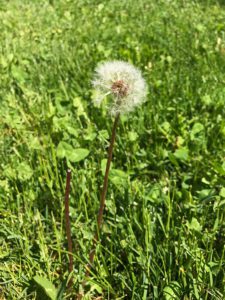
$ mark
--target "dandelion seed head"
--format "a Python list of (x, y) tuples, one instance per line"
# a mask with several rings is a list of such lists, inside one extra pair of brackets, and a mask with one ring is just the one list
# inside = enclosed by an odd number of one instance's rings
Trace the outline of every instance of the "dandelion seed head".
[(121, 61), (113, 61), (107, 62), (101, 64), (96, 68), (94, 80), (92, 82), (93, 86), (97, 92), (94, 101), (97, 104), (101, 104), (105, 97), (109, 95), (111, 100), (108, 108), (111, 114), (115, 115), (119, 113), (123, 114), (134, 110), (134, 108), (142, 103), (146, 97), (147, 89), (145, 81), (142, 76), (140, 71), (135, 67), (129, 63)]

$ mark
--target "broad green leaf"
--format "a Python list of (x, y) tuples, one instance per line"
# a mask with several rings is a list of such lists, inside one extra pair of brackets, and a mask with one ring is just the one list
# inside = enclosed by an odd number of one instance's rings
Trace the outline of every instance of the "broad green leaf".
[(128, 133), (128, 137), (131, 142), (133, 142), (137, 140), (138, 136), (138, 134), (134, 131), (129, 131)]
[[(109, 179), (114, 185), (118, 187), (125, 186), (127, 185), (128, 176), (124, 171), (117, 169), (113, 169), (113, 166), (111, 162), (111, 165), (109, 175)], [(101, 170), (104, 177), (106, 167), (107, 159), (103, 159), (101, 162)]]
[(71, 118), (68, 116), (60, 117), (54, 116), (53, 119), (53, 128), (54, 132), (64, 132), (66, 131), (71, 134), (77, 137), (79, 132), (78, 131), (76, 127), (72, 122)]
[(26, 73), (21, 67), (13, 65), (11, 70), (12, 72), (13, 77), (17, 80), (22, 83), (26, 80), (27, 75)]
[(220, 191), (220, 195), (221, 197), (225, 198), (225, 188), (223, 186)]
[(3, 180), (0, 180), (0, 188), (1, 186), (4, 190), (5, 188), (5, 191), (8, 191), (9, 189), (9, 183), (7, 179)]
[(30, 150), (31, 149), (37, 149), (37, 150), (41, 149), (41, 145), (39, 140), (38, 137), (35, 137), (31, 135), (30, 136), (29, 135), (27, 139), (28, 141)]
[(69, 144), (63, 141), (61, 141), (58, 146), (57, 149), (57, 156), (60, 158), (66, 158), (71, 162), (78, 162), (82, 160), (88, 156), (90, 151), (88, 149), (82, 148), (74, 148)]
[(24, 181), (29, 180), (33, 175), (33, 171), (29, 165), (25, 162), (21, 162), (17, 167), (16, 169), (18, 173), (18, 176), (19, 180)]
[(42, 288), (46, 295), (52, 300), (56, 300), (57, 298), (57, 290), (53, 284), (49, 280), (44, 277), (37, 275), (34, 277), (34, 281), (38, 284), (37, 285)]
[(168, 285), (163, 289), (163, 293), (165, 297), (166, 300), (180, 300), (181, 298), (180, 299), (181, 293), (181, 288), (180, 284), (176, 281), (173, 281), (168, 284), (170, 285)]
[(83, 137), (85, 140), (92, 141), (96, 138), (97, 134), (95, 131), (95, 128), (90, 125), (86, 130), (83, 130)]
[(187, 222), (187, 225), (190, 230), (192, 230), (196, 231), (201, 232), (202, 228), (202, 227), (196, 218), (193, 217), (191, 221), (191, 223)]
[[(202, 124), (198, 122), (194, 124), (191, 130), (190, 136), (191, 140), (194, 140), (199, 138), (199, 133), (200, 135), (203, 131), (204, 133), (204, 128), (203, 124)], [(203, 139), (204, 135), (203, 135), (201, 139)]]
[(60, 159), (61, 158), (67, 157), (68, 153), (72, 152), (73, 151), (73, 147), (69, 144), (63, 141), (62, 141), (58, 144), (57, 151), (57, 155)]
[(127, 186), (128, 175), (123, 171), (118, 169), (112, 169), (110, 172), (109, 178), (115, 186)]
[(187, 161), (189, 158), (189, 152), (188, 148), (184, 148), (186, 147), (178, 149), (177, 149), (174, 154), (174, 156), (178, 159), (182, 161)]
[(171, 129), (170, 123), (169, 122), (165, 122), (161, 124), (160, 129), (168, 133)]
[(199, 199), (201, 200), (205, 200), (209, 199), (213, 196), (214, 190), (208, 189), (203, 189), (197, 192), (198, 194)]
[(207, 94), (203, 96), (202, 97), (201, 99), (202, 101), (205, 105), (209, 105), (213, 102), (210, 96), (210, 95)]
[(105, 140), (109, 139), (109, 135), (107, 130), (100, 130), (98, 133), (99, 138), (103, 140)]
[(82, 100), (80, 97), (75, 97), (73, 100), (73, 105), (77, 110), (77, 114), (78, 116), (83, 115), (87, 116), (86, 115), (83, 105)]
[(14, 168), (9, 165), (7, 165), (3, 172), (3, 175), (11, 179), (15, 179), (17, 177), (17, 173), (15, 169), (16, 168)]
[(88, 149), (82, 148), (76, 148), (71, 151), (67, 153), (67, 158), (72, 162), (78, 162), (84, 159), (89, 155), (90, 151)]
[(225, 172), (225, 160), (222, 164), (222, 168)]

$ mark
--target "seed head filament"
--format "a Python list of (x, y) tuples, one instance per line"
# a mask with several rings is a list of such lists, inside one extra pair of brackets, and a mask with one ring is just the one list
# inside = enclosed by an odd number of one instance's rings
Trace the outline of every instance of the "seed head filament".
[(113, 94), (117, 96), (118, 98), (122, 98), (127, 96), (129, 87), (128, 88), (128, 84), (127, 84), (122, 80), (118, 80), (114, 82), (113, 83), (111, 87), (111, 90)]

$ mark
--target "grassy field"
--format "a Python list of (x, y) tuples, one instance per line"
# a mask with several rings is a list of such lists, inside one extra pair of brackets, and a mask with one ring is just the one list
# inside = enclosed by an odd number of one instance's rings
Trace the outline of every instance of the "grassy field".
[[(73, 299), (81, 288), (95, 229), (107, 150), (113, 121), (104, 107), (96, 108), (92, 101), (94, 92), (91, 85), (94, 69), (100, 61), (119, 59), (131, 62), (141, 70), (148, 86), (148, 100), (134, 112), (122, 117), (119, 124), (105, 209), (104, 224), (91, 275), (84, 289), (85, 299), (172, 300), (197, 300), (225, 299), (225, 76), (225, 10), (224, 1), (202, 0), (102, 0), (0, 0), (0, 204), (0, 299)], [(70, 206), (74, 257), (73, 288), (69, 291), (65, 290), (68, 273), (67, 243), (64, 222), (64, 196), (67, 167), (72, 169), (72, 178)]]

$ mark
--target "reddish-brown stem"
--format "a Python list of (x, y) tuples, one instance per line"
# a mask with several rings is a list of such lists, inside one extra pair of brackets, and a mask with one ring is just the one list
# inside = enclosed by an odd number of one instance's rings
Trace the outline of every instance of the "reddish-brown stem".
[(116, 130), (119, 119), (119, 114), (117, 114), (115, 118), (114, 124), (112, 130), (112, 134), (110, 144), (108, 151), (108, 157), (107, 162), (104, 179), (103, 187), (100, 199), (100, 206), (97, 219), (97, 228), (96, 233), (93, 240), (93, 247), (90, 253), (89, 258), (89, 264), (87, 267), (86, 273), (86, 277), (88, 277), (90, 273), (90, 270), (94, 260), (96, 250), (97, 242), (99, 238), (99, 235), (101, 227), (103, 220), (103, 214), (105, 205), (105, 201), (108, 185), (108, 180), (111, 162), (112, 160), (113, 148), (115, 140), (116, 134)]
[[(68, 244), (69, 265), (68, 269), (70, 274), (73, 270), (73, 264), (72, 247), (71, 228), (70, 224), (69, 209), (69, 204), (70, 190), (71, 174), (71, 170), (67, 170), (66, 184), (65, 195), (65, 217), (66, 229), (66, 233)], [(71, 278), (68, 284), (69, 289), (70, 288), (72, 284), (72, 278)]]

